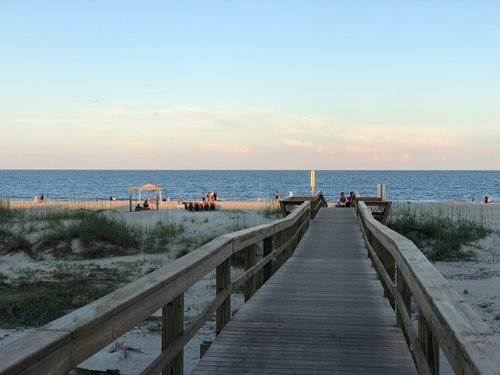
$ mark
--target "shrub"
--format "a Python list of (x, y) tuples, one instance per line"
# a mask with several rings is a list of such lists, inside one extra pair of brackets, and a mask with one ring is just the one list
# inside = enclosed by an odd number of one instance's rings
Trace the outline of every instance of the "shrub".
[(126, 255), (130, 253), (130, 249), (138, 247), (139, 243), (139, 233), (122, 221), (111, 219), (101, 213), (91, 212), (82, 216), (81, 220), (76, 221), (67, 226), (59, 225), (54, 231), (46, 233), (42, 238), (39, 245), (41, 249), (52, 249), (54, 255), (58, 258), (63, 258), (72, 256), (71, 241), (75, 239), (81, 239), (82, 251), (76, 255), (83, 259), (91, 259), (110, 256)]
[(389, 227), (407, 237), (415, 243), (417, 247), (421, 248), (430, 243), (432, 248), (425, 255), (431, 260), (466, 259), (471, 257), (472, 253), (463, 250), (461, 246), (476, 240), (483, 238), (492, 232), (491, 230), (486, 227), (484, 221), (467, 218), (462, 215), (447, 215), (441, 211), (436, 214), (420, 213), (407, 208), (396, 213), (388, 223)]
[(24, 236), (20, 234), (16, 234), (6, 229), (0, 228), (0, 254), (8, 254), (12, 253), (23, 252), (27, 254), (31, 257), (34, 257), (30, 243)]

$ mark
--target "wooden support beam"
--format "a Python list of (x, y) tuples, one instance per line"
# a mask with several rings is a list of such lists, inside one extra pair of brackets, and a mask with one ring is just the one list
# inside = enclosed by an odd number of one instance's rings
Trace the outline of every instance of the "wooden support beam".
[[(231, 281), (231, 262), (229, 257), (228, 259), (219, 265), (216, 269), (216, 288), (217, 294), (222, 292), (230, 285)], [(216, 315), (216, 334), (219, 335), (222, 330), (227, 323), (231, 318), (231, 298), (230, 293), (222, 304), (217, 310)]]
[[(246, 248), (245, 249), (245, 270), (252, 268), (256, 263), (256, 245), (254, 244)], [(252, 275), (245, 283), (245, 290), (244, 294), (245, 298), (245, 302), (249, 300), (252, 297), (256, 290), (256, 275)]]
[[(184, 329), (184, 294), (182, 294), (166, 305), (162, 310), (162, 351), (166, 350), (168, 346), (174, 342), (178, 337), (182, 336)], [(162, 375), (183, 375), (183, 349), (177, 355), (165, 368), (162, 372)]]
[[(396, 268), (396, 286), (398, 291), (403, 299), (405, 307), (404, 307), (411, 319), (411, 292), (406, 281), (402, 272), (399, 268)], [(398, 305), (396, 305), (397, 325), (401, 327), (402, 326), (401, 315), (401, 307)]]
[[(273, 250), (273, 237), (269, 237), (263, 240), (263, 257), (265, 257), (271, 254)], [(270, 262), (264, 266), (263, 273), (263, 280), (264, 284), (272, 275), (272, 272), (273, 266), (272, 261)]]
[[(285, 241), (284, 240), (284, 235), (283, 231), (276, 233), (275, 237), (276, 249), (278, 249), (282, 246)], [(278, 269), (283, 265), (284, 261), (284, 256), (282, 251), (280, 254), (277, 254), (276, 259), (276, 268)]]
[(439, 375), (439, 345), (436, 338), (422, 313), (423, 312), (419, 312), (418, 329), (418, 337), (428, 364), (432, 375)]

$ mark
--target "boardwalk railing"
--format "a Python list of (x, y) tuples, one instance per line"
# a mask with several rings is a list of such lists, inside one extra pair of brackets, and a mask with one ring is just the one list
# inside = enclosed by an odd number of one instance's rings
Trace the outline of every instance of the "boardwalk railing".
[(291, 213), (294, 207), (301, 205), (303, 202), (310, 201), (311, 203), (310, 209), (311, 211), (311, 218), (314, 218), (321, 207), (328, 207), (328, 204), (321, 191), (320, 192), (311, 197), (302, 197), (298, 196), (294, 197), (288, 197), (284, 199), (279, 201), (281, 210), (284, 217), (285, 217)]
[[(402, 326), (409, 346), (420, 374), (439, 374), (439, 348), (443, 351), (455, 374), (471, 374), (494, 375), (500, 374), (500, 340), (444, 278), (411, 241), (375, 220), (369, 207), (356, 192), (356, 207), (370, 256), (384, 287), (385, 292), (396, 311), (398, 325)], [(417, 305), (418, 315), (418, 330), (415, 330), (411, 320), (412, 304)]]
[[(304, 202), (287, 217), (267, 224), (221, 236), (193, 251), (180, 259), (125, 286), (81, 308), (46, 325), (0, 349), (0, 374), (66, 374), (72, 369), (160, 309), (163, 313), (162, 352), (141, 374), (183, 374), (183, 349), (186, 344), (214, 313), (216, 314), (216, 333), (218, 334), (231, 318), (231, 292), (244, 286), (246, 300), (256, 291), (256, 273), (262, 270), (264, 283), (290, 256), (309, 225), (311, 203), (319, 209), (315, 202)], [(206, 309), (188, 327), (184, 327), (184, 292), (194, 284), (216, 268), (216, 296)], [(235, 280), (231, 280), (231, 256), (240, 251), (245, 252), (245, 272)], [(256, 245), (263, 242), (263, 257), (257, 262)], [(322, 195), (315, 198), (323, 200)]]

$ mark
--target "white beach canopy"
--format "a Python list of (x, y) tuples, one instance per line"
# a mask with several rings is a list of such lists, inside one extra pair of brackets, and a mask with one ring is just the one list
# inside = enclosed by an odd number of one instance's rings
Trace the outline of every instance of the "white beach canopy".
[(128, 188), (129, 202), (130, 212), (132, 212), (132, 196), (134, 191), (138, 191), (139, 193), (139, 200), (141, 191), (156, 191), (156, 209), (159, 210), (160, 197), (161, 193), (161, 189), (155, 185), (149, 183), (143, 186), (129, 186)]

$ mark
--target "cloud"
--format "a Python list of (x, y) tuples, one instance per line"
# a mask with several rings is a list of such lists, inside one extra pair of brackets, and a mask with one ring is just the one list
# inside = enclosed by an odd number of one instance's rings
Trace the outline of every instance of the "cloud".
[(153, 122), (163, 124), (173, 124), (194, 129), (201, 129), (208, 128), (211, 130), (224, 130), (237, 128), (242, 129), (252, 129), (267, 121), (272, 114), (272, 111), (264, 109), (234, 110), (207, 110), (199, 108), (189, 107), (179, 107), (178, 108), (151, 110), (144, 110), (136, 111), (132, 110), (120, 109), (103, 112), (104, 117), (110, 119), (118, 119), (144, 122), (149, 123)]
[(331, 136), (338, 131), (339, 126), (331, 119), (327, 117), (315, 116), (287, 116), (276, 118), (277, 128), (276, 126), (278, 132), (284, 134), (290, 134), (307, 137), (314, 136), (318, 136), (322, 137), (327, 136)]
[(215, 152), (234, 155), (247, 155), (252, 153), (253, 151), (251, 148), (245, 145), (232, 145), (213, 143), (204, 143), (200, 145), (202, 149), (208, 152)]
[[(54, 147), (67, 154), (68, 163), (74, 162), (76, 168), (80, 159), (91, 150), (97, 167), (104, 158), (111, 168), (113, 160), (122, 160), (125, 154), (135, 158), (126, 164), (164, 157), (178, 160), (178, 168), (195, 168), (209, 154), (207, 167), (218, 168), (295, 168), (307, 168), (313, 164), (318, 168), (330, 169), (371, 168), (442, 168), (472, 165), (491, 165), (491, 160), (498, 160), (498, 123), (494, 123), (487, 129), (483, 123), (475, 127), (451, 128), (413, 124), (379, 124), (342, 122), (332, 117), (316, 115), (293, 115), (267, 109), (219, 109), (215, 110), (193, 107), (176, 107), (145, 110), (118, 108), (105, 111), (98, 109), (91, 113), (76, 115), (74, 119), (58, 117), (51, 119), (18, 119), (5, 122), (13, 139), (23, 139), (23, 145), (0, 139), (0, 148), (5, 152), (17, 149), (39, 154), (41, 159), (48, 159)], [(27, 132), (28, 125), (20, 126), (15, 121), (31, 123), (35, 131)], [(39, 132), (37, 124), (48, 124)]]
[(313, 143), (305, 141), (298, 140), (284, 139), (283, 142), (285, 144), (292, 147), (305, 148), (314, 148), (315, 146)]
[(344, 132), (341, 136), (343, 140), (359, 144), (376, 144), (397, 145), (412, 149), (419, 149), (423, 147), (451, 147), (456, 145), (457, 141), (451, 132), (442, 128), (400, 125), (365, 125), (350, 128), (355, 131)]
[(316, 144), (309, 141), (298, 140), (294, 139), (282, 139), (282, 143), (288, 146), (295, 148), (308, 149), (312, 150), (317, 153), (322, 154), (337, 154), (338, 150), (334, 148), (325, 146), (320, 144)]

